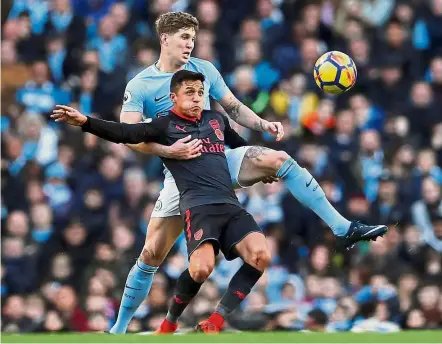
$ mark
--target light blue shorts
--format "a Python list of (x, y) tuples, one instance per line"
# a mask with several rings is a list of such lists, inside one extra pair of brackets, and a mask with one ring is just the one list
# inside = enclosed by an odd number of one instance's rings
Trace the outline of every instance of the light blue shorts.
[[(164, 187), (161, 191), (152, 213), (151, 217), (156, 218), (160, 217), (161, 218), (180, 215), (179, 206), (179, 192), (176, 186), (175, 181), (170, 171), (166, 169), (164, 173), (165, 173)], [(227, 149), (225, 153), (232, 182), (233, 188), (241, 188), (238, 180), (241, 167), (246, 151), (251, 147), (249, 145), (234, 149)]]

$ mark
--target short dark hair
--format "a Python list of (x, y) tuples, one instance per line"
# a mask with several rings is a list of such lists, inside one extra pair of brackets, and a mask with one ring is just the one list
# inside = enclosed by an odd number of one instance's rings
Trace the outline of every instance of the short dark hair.
[(170, 92), (175, 92), (181, 85), (184, 81), (198, 81), (199, 79), (203, 84), (205, 80), (205, 76), (202, 73), (185, 70), (181, 70), (177, 72), (172, 76), (170, 87)]
[(159, 36), (164, 33), (167, 34), (174, 34), (182, 29), (187, 29), (192, 28), (196, 31), (198, 31), (199, 25), (197, 18), (192, 15), (188, 13), (182, 12), (168, 12), (163, 14), (158, 17), (155, 23), (155, 28), (158, 35)]

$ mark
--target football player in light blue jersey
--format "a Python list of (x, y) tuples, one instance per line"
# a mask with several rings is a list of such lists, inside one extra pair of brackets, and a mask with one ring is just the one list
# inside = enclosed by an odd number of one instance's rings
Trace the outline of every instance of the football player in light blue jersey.
[[(284, 134), (281, 123), (263, 120), (235, 97), (226, 85), (218, 70), (208, 61), (190, 57), (193, 49), (198, 23), (197, 19), (189, 14), (181, 12), (170, 12), (160, 16), (155, 23), (161, 46), (160, 59), (153, 65), (148, 67), (128, 83), (124, 96), (122, 111), (120, 116), (121, 122), (136, 123), (157, 116), (165, 115), (173, 107), (169, 95), (169, 88), (172, 75), (181, 68), (203, 73), (206, 77), (205, 85), (205, 108), (210, 109), (210, 97), (214, 98), (224, 109), (232, 120), (250, 129), (269, 133), (280, 140)], [(350, 222), (337, 212), (328, 201), (322, 189), (312, 175), (285, 152), (272, 150), (264, 147), (247, 146), (227, 151), (226, 155), (233, 184), (237, 187), (245, 187), (261, 181), (273, 181), (280, 178), (295, 198), (316, 213), (332, 230), (344, 247), (350, 247), (357, 241), (374, 239), (386, 232), (386, 226), (369, 226), (356, 222)], [(117, 320), (110, 333), (125, 333), (129, 323), (138, 307), (148, 295), (154, 274), (181, 233), (183, 226), (179, 211), (179, 193), (170, 172), (166, 171), (164, 185), (150, 219), (144, 247), (136, 263), (129, 273), (121, 302)], [(187, 137), (170, 146), (163, 146), (155, 143), (128, 145), (138, 151), (171, 159), (188, 159), (199, 158), (201, 143), (198, 139)], [(255, 247), (249, 247), (249, 256), (244, 259), (258, 265), (264, 253)]]
[[(138, 74), (128, 84), (124, 96), (122, 112), (135, 112), (142, 113), (143, 119), (165, 115), (172, 108), (173, 104), (169, 96), (169, 90), (171, 78), (174, 73), (170, 72), (161, 72), (155, 64), (150, 66)], [(211, 62), (197, 58), (189, 57), (188, 61), (182, 68), (190, 71), (199, 72), (205, 75), (206, 79), (205, 83), (204, 109), (210, 109), (210, 97), (219, 101), (227, 94), (228, 88), (219, 72)]]

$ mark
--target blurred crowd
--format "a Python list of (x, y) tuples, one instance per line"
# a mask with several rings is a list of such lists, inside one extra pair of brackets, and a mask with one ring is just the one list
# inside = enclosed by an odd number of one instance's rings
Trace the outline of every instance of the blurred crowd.
[[(347, 252), (336, 251), (332, 232), (310, 211), (302, 207), (280, 183), (256, 186), (238, 191), (238, 197), (266, 232), (273, 255), (271, 266), (239, 310), (228, 319), (230, 328), (244, 330), (389, 331), (442, 328), (442, 0), (124, 0), (2, 0), (1, 75), (1, 203), (2, 245), (1, 276), (2, 332), (104, 331), (113, 323), (128, 271), (141, 251), (150, 215), (163, 180), (161, 160), (138, 154), (123, 145), (115, 145), (47, 120), (55, 104), (72, 104), (84, 114), (117, 121), (126, 82), (157, 59), (160, 49), (153, 25), (157, 16), (168, 11), (185, 11), (195, 14), (201, 23), (193, 55), (214, 62), (237, 97), (264, 118), (283, 122), (286, 135), (282, 142), (237, 126), (237, 130), (251, 142), (285, 150), (316, 177), (332, 204), (349, 219), (390, 226), (386, 237), (373, 243), (362, 243)], [(142, 304), (129, 328), (131, 332), (155, 330), (163, 316), (176, 279), (187, 264), (185, 240), (181, 237), (157, 274), (148, 299)], [(358, 78), (354, 89), (338, 97), (325, 96), (316, 86), (311, 73), (317, 57), (330, 49), (349, 53), (358, 67)], [(182, 319), (182, 327), (191, 326), (212, 311), (240, 262), (220, 259), (218, 267)]]

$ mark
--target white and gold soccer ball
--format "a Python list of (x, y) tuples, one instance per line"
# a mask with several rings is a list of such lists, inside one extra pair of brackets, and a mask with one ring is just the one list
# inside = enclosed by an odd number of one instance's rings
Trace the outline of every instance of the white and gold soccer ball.
[(336, 95), (347, 91), (352, 88), (356, 81), (357, 77), (357, 70), (354, 62), (347, 54), (337, 51), (331, 51), (324, 54), (316, 61), (314, 69), (314, 78), (316, 83), (320, 89), (327, 93)]

